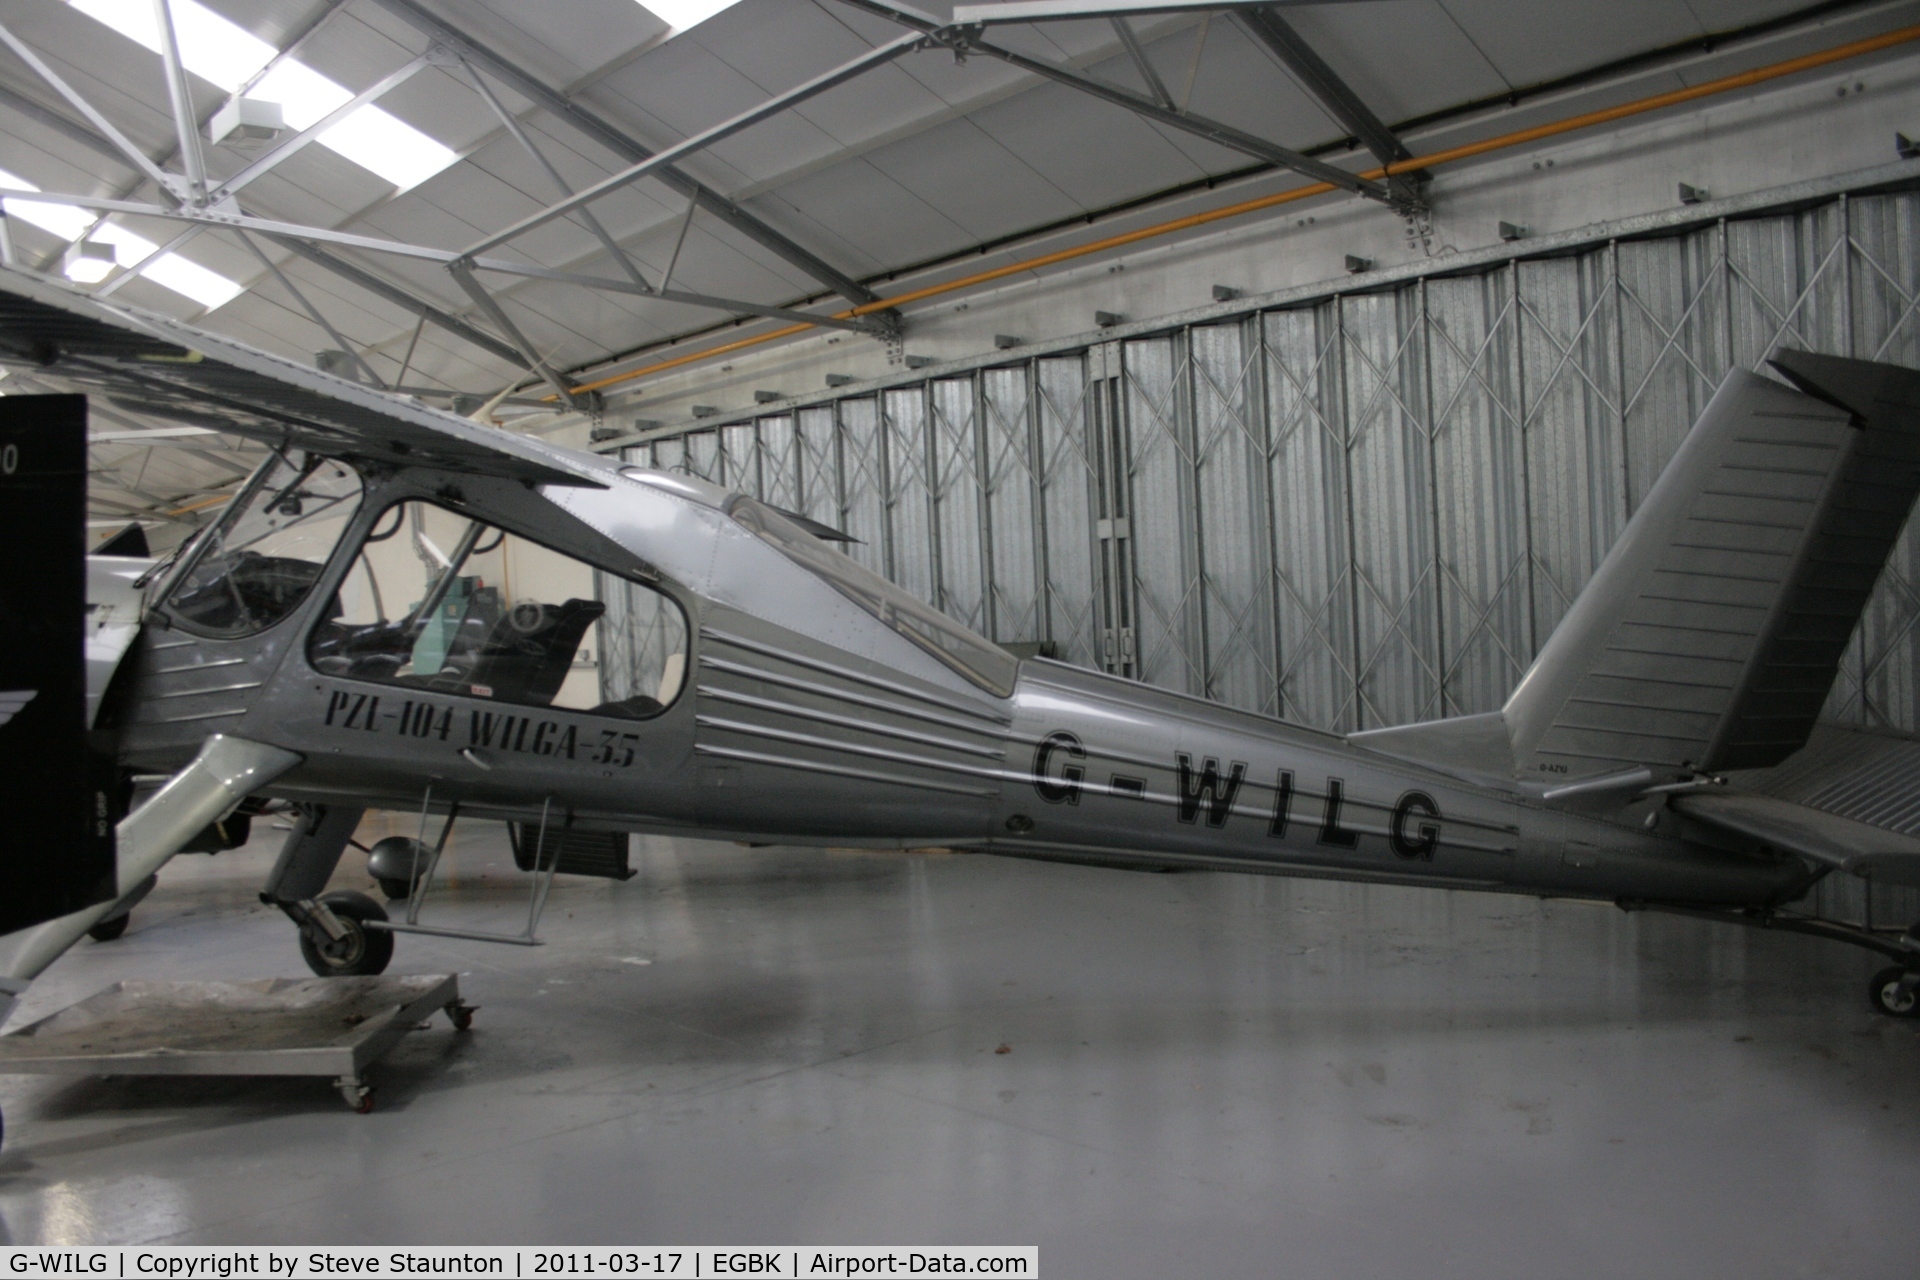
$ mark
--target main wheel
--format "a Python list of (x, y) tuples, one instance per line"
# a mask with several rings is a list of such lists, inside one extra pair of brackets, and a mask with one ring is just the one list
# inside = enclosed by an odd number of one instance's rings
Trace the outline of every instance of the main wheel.
[(1874, 976), (1869, 987), (1869, 1000), (1877, 1011), (1897, 1018), (1913, 1018), (1920, 1015), (1920, 988), (1902, 989), (1901, 982), (1909, 971), (1904, 966), (1893, 966), (1882, 970)]
[(351, 890), (340, 890), (324, 894), (318, 901), (328, 907), (345, 927), (345, 934), (337, 940), (329, 938), (317, 924), (303, 927), (300, 932), (300, 949), (309, 968), (319, 976), (374, 975), (382, 973), (392, 959), (394, 940), (392, 933), (364, 928), (365, 921), (385, 921), (388, 917), (384, 909), (366, 895)]
[(115, 940), (124, 935), (130, 923), (130, 911), (129, 913), (99, 921), (87, 930), (88, 936), (98, 942), (107, 942)]

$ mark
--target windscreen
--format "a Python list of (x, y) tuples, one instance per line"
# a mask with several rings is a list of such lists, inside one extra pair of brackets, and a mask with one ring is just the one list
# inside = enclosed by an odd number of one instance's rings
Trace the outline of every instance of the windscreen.
[(211, 531), (165, 602), (169, 612), (184, 629), (209, 636), (231, 638), (253, 635), (283, 620), (305, 599), (359, 507), (363, 487), (359, 475), (347, 464), (294, 450), (274, 455)]
[(1001, 698), (1012, 695), (1019, 660), (828, 546), (790, 520), (749, 496), (735, 495), (726, 508), (733, 519), (824, 580), (858, 605), (973, 683)]

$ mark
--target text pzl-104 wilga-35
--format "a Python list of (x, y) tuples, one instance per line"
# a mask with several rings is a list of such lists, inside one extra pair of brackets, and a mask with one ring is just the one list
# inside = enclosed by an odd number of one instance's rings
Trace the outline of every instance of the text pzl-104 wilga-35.
[[(307, 961), (320, 974), (378, 973), (417, 918), (438, 850), (457, 813), (511, 821), (537, 906), (554, 871), (624, 871), (626, 832), (696, 833), (752, 841), (948, 847), (1113, 866), (1190, 867), (1595, 899), (1822, 934), (1892, 956), (1870, 990), (1877, 1008), (1901, 1016), (1920, 1010), (1920, 936), (1812, 918), (1792, 906), (1834, 872), (1920, 886), (1920, 743), (1817, 721), (1849, 639), (1920, 490), (1920, 373), (1789, 351), (1772, 363), (1780, 378), (1731, 372), (1501, 711), (1340, 737), (1046, 660), (1019, 660), (856, 564), (825, 529), (737, 492), (475, 425), (158, 318), (86, 300), (39, 278), (0, 275), (0, 355), (126, 407), (252, 436), (276, 450), (217, 519), (168, 561), (92, 558), (86, 714), (115, 770), (95, 804), (119, 803), (117, 865), (49, 919), (0, 937), (0, 982), (14, 994), (81, 935), (111, 933), (168, 856), (215, 841), (266, 800), (293, 804), (298, 818), (263, 890), (296, 924)], [(370, 868), (408, 911), (397, 921), (365, 894), (323, 891), (366, 807), (436, 814), (439, 837), (381, 843)], [(7, 440), (26, 460), (45, 435), (55, 399), (5, 398)], [(8, 754), (33, 752), (31, 688), (0, 693), (18, 713), (0, 735)], [(580, 648), (615, 645), (620, 661), (576, 662)], [(100, 813), (70, 814), (75, 843)], [(15, 528), (9, 557), (35, 544)]]

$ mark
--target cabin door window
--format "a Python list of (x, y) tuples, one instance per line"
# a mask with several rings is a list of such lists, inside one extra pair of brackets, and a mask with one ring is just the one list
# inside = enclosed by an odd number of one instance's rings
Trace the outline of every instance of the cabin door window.
[[(675, 702), (685, 681), (687, 624), (677, 604), (657, 590), (454, 511), (418, 500), (395, 504), (377, 517), (309, 644), (309, 659), (318, 672), (468, 698), (581, 711), (624, 719), (649, 719)], [(608, 583), (619, 583), (618, 622), (625, 625), (643, 603), (653, 616), (646, 661), (637, 668), (618, 640), (622, 630), (608, 619)], [(603, 665), (610, 639), (622, 663), (619, 679), (603, 682)]]

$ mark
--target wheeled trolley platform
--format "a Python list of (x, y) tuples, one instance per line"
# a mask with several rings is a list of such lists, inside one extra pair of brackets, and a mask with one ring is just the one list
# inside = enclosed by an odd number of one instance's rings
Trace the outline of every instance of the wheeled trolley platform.
[(467, 1030), (474, 1010), (460, 1000), (456, 975), (318, 977), (240, 982), (119, 982), (70, 1007), (0, 1038), (0, 1074), (313, 1076), (330, 1078), (350, 1107), (362, 1114), (372, 1109), (373, 1095), (366, 1071), (437, 1009), (445, 1011), (456, 1030)]

